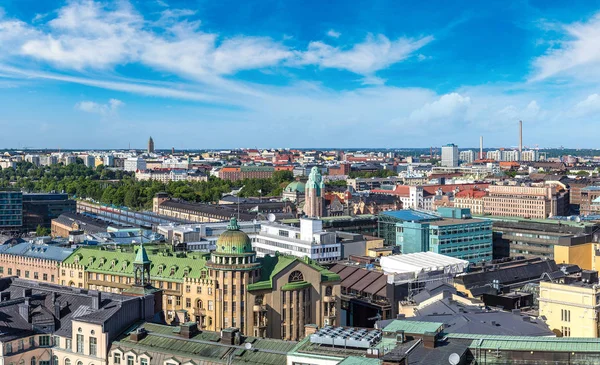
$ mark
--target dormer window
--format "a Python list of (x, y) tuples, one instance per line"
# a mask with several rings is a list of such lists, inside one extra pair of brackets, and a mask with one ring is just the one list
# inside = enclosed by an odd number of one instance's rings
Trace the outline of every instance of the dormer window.
[(122, 265), (122, 270), (125, 271), (128, 265), (128, 261), (124, 261)]
[(116, 265), (117, 261), (113, 259), (111, 262), (111, 269), (114, 269)]
[(162, 265), (161, 264), (158, 268), (158, 274), (161, 275), (163, 274), (164, 266)]
[(174, 267), (173, 265), (170, 269), (170, 276), (171, 276), (175, 275), (176, 269), (175, 265)]

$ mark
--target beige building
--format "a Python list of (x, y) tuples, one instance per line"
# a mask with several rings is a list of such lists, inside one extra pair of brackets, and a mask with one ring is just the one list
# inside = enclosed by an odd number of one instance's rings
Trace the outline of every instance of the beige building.
[(475, 190), (471, 189), (469, 190), (465, 190), (458, 192), (454, 195), (454, 199), (453, 203), (455, 208), (463, 208), (470, 209), (473, 215), (484, 215), (484, 197), (486, 196), (486, 192), (481, 190)]
[(211, 255), (194, 253), (174, 253), (158, 247), (144, 247), (135, 254), (131, 251), (90, 248), (79, 248), (60, 265), (60, 284), (113, 293), (123, 293), (135, 283), (135, 266), (142, 251), (149, 262), (149, 275), (152, 286), (163, 290), (162, 305), (166, 320), (173, 324), (197, 321), (201, 329), (216, 331), (235, 326), (245, 335), (295, 340), (304, 337), (304, 324), (315, 324), (319, 326), (339, 324), (340, 302), (340, 277), (309, 259), (280, 255), (257, 258), (248, 235), (240, 230), (235, 217), (216, 243), (217, 248)]
[(72, 249), (46, 245), (29, 242), (22, 242), (20, 243), (10, 243), (0, 246), (0, 278), (4, 277), (17, 276), (17, 277), (41, 282), (59, 284), (59, 264), (74, 251)]
[(599, 330), (600, 322), (598, 316), (598, 311), (600, 307), (600, 288), (596, 278), (595, 283), (587, 283), (582, 281), (566, 284), (567, 283), (544, 282), (540, 282), (539, 312), (540, 316), (544, 316), (548, 325), (557, 335), (561, 335), (567, 337), (599, 337)]
[(483, 213), (487, 215), (504, 216), (514, 216), (527, 218), (542, 219), (552, 216), (568, 214), (568, 192), (560, 191), (558, 186), (539, 186), (541, 187), (520, 186), (490, 185), (488, 188), (488, 195), (483, 198)]

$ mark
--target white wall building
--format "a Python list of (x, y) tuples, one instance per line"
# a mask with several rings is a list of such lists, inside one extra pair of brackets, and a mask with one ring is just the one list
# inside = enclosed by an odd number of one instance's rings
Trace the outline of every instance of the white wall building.
[(130, 157), (132, 158), (127, 158), (124, 162), (124, 169), (125, 171), (134, 172), (138, 170), (146, 170), (146, 161), (143, 159), (139, 157)]
[(473, 163), (473, 162), (475, 159), (475, 152), (472, 150), (468, 150), (464, 151), (461, 151), (459, 154), (459, 159), (462, 163), (466, 163), (468, 164)]
[(445, 167), (453, 167), (458, 166), (459, 160), (458, 146), (454, 144), (448, 144), (442, 147), (442, 158), (441, 165)]
[(260, 231), (252, 239), (254, 248), (258, 257), (263, 257), (267, 255), (273, 255), (277, 252), (300, 257), (307, 257), (320, 262), (335, 261), (340, 259), (342, 254), (342, 245), (338, 241), (337, 232), (323, 232), (322, 221), (318, 219), (300, 218), (300, 228), (276, 223), (262, 223)]

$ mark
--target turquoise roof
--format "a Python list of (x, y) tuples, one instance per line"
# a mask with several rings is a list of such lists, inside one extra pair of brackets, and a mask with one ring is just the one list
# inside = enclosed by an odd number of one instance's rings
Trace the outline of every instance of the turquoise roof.
[(295, 192), (304, 193), (305, 189), (305, 185), (303, 182), (299, 181), (293, 181), (286, 186), (285, 191), (288, 192)]
[(143, 248), (143, 243), (141, 243), (136, 255), (136, 257), (134, 261), (135, 264), (144, 264), (151, 263), (151, 262), (148, 257), (147, 253), (144, 247)]
[(236, 218), (232, 217), (226, 231), (221, 234), (217, 240), (215, 253), (220, 254), (232, 254), (234, 255), (252, 253), (253, 251), (251, 241), (249, 237), (245, 232), (241, 231)]
[(384, 332), (390, 332), (403, 331), (407, 333), (414, 334), (423, 334), (429, 332), (433, 332), (438, 333), (443, 327), (445, 323), (437, 322), (414, 321), (398, 320), (394, 320), (383, 329)]

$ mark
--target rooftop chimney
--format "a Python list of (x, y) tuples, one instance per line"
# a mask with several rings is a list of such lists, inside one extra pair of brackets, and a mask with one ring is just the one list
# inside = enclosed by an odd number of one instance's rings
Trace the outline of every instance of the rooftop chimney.
[(136, 330), (130, 333), (130, 340), (137, 342), (141, 340), (146, 337), (147, 333), (147, 331), (143, 328), (137, 328)]
[(97, 292), (96, 294), (92, 294), (92, 309), (95, 310), (99, 310), (101, 306), (101, 300), (102, 300), (101, 296), (101, 292)]
[(180, 336), (187, 339), (191, 338), (197, 334), (198, 332), (197, 322), (188, 322), (180, 325), (180, 333), (179, 331)]

